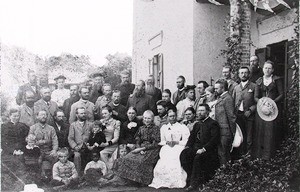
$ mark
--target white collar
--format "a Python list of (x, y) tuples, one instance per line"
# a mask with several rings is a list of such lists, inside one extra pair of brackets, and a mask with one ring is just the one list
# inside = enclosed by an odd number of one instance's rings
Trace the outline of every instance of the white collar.
[(242, 87), (243, 87), (250, 81), (248, 80), (244, 82), (242, 80), (241, 83)]

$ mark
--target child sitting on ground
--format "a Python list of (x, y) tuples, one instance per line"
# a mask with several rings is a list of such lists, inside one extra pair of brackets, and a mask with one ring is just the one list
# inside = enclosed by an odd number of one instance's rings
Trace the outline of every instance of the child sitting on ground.
[(95, 121), (93, 127), (92, 132), (86, 144), (89, 151), (97, 151), (99, 152), (104, 148), (100, 147), (101, 142), (102, 143), (105, 143), (106, 141), (105, 135), (104, 134), (101, 129), (102, 127), (102, 123), (99, 121)]
[(104, 162), (100, 160), (100, 154), (97, 150), (92, 152), (92, 161), (87, 164), (84, 170), (84, 183), (83, 185), (95, 186), (96, 185), (103, 182), (106, 182), (107, 180), (103, 178), (107, 173), (107, 168)]
[(53, 169), (53, 178), (50, 183), (53, 187), (54, 190), (64, 189), (69, 188), (73, 188), (77, 186), (79, 182), (78, 174), (75, 168), (75, 167), (74, 163), (68, 160), (69, 153), (67, 148), (61, 148), (63, 149), (59, 149), (57, 153), (59, 161), (54, 164)]
[(41, 154), (40, 149), (36, 144), (36, 136), (32, 134), (29, 134), (26, 138), (27, 145), (25, 147), (23, 151), (24, 162), (27, 172), (31, 173), (30, 174), (33, 178), (33, 180), (35, 180), (40, 177), (38, 177), (40, 170), (41, 164), (41, 160), (40, 156)]

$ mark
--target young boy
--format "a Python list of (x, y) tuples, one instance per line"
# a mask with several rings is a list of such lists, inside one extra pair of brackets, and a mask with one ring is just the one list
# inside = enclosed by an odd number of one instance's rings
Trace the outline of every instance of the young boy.
[(79, 182), (78, 175), (77, 171), (76, 171), (74, 163), (69, 161), (68, 159), (69, 153), (67, 148), (61, 148), (63, 149), (59, 149), (57, 153), (59, 161), (54, 164), (53, 169), (53, 180), (51, 180), (50, 184), (52, 185), (54, 190), (69, 188), (69, 187), (72, 188), (76, 186)]
[(104, 177), (107, 173), (107, 168), (104, 162), (100, 160), (100, 153), (97, 151), (93, 151), (92, 154), (92, 161), (87, 164), (84, 171), (84, 178), (87, 185), (95, 185), (100, 182), (103, 182), (103, 175)]
[(96, 151), (100, 152), (103, 148), (100, 147), (100, 144), (106, 142), (106, 139), (104, 134), (101, 129), (101, 127), (102, 125), (100, 121), (95, 121), (93, 126), (92, 133), (90, 136), (88, 141), (87, 142), (87, 147), (89, 150), (90, 151)]

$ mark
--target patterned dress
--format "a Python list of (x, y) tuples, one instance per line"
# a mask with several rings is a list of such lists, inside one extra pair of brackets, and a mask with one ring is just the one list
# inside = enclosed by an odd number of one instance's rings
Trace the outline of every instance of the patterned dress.
[(117, 176), (147, 185), (149, 185), (153, 178), (153, 171), (154, 167), (158, 161), (160, 148), (158, 144), (160, 141), (160, 128), (154, 125), (145, 126), (145, 125), (140, 127), (135, 137), (137, 145), (147, 148), (146, 149), (144, 154), (139, 153), (135, 154), (131, 152), (122, 158), (117, 159), (115, 162), (115, 168), (114, 172)]

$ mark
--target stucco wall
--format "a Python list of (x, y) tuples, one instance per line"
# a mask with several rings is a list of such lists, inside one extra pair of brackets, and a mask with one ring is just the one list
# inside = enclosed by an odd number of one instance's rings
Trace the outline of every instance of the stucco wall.
[(298, 15), (295, 14), (293, 10), (287, 10), (282, 12), (281, 12), (273, 16), (268, 16), (260, 15), (254, 12), (252, 12), (251, 30), (252, 40), (255, 47), (252, 48), (251, 53), (254, 54), (255, 49), (263, 48), (270, 44), (276, 43), (279, 42), (286, 40), (290, 41), (294, 35), (294, 31), (293, 22), (294, 18)]
[[(176, 88), (176, 77), (179, 75), (185, 75), (188, 84), (193, 82), (193, 0), (156, 0), (152, 1), (142, 0), (134, 0), (134, 12), (133, 17), (134, 21), (133, 46), (133, 82), (135, 82), (139, 79), (144, 79), (148, 73), (149, 69), (148, 59), (150, 59), (155, 55), (161, 53), (163, 54), (164, 66), (164, 88), (169, 88), (173, 92)], [(161, 46), (153, 49), (160, 40), (160, 36), (149, 45), (148, 40), (162, 31), (163, 34)]]
[(229, 13), (229, 6), (218, 6), (210, 4), (196, 3), (198, 2), (194, 1), (194, 12), (193, 16), (194, 20), (194, 41), (193, 50), (194, 56), (193, 60), (194, 68), (193, 75), (195, 84), (200, 80), (206, 80), (209, 84), (211, 76), (215, 80), (221, 76), (221, 70), (225, 60), (220, 54), (222, 49), (225, 49), (225, 43), (226, 35), (223, 29), (225, 25), (224, 21), (226, 17)]

